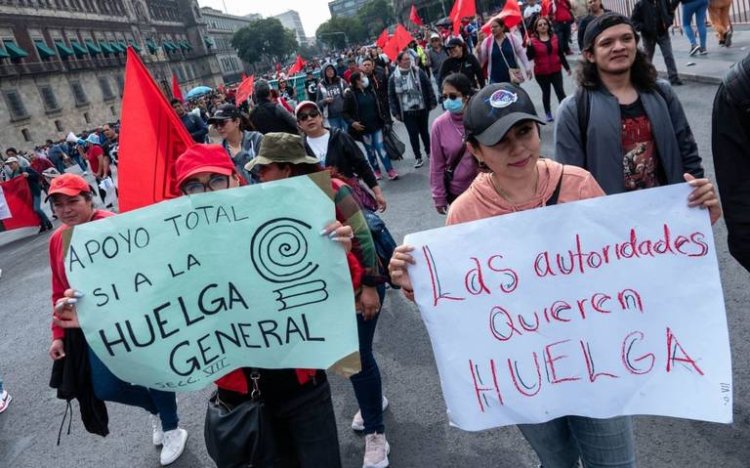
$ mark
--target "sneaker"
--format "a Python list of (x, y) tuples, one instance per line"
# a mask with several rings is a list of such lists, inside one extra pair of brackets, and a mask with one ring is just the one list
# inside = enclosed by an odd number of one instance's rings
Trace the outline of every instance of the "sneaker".
[(732, 38), (733, 32), (734, 31), (730, 30), (725, 35), (724, 43), (725, 47), (730, 47), (732, 43)]
[(387, 171), (388, 177), (390, 181), (396, 180), (399, 178), (399, 174), (394, 170), (396, 169), (391, 169)]
[(424, 164), (424, 162), (422, 158), (417, 158), (419, 159), (416, 159), (414, 166), (415, 169), (418, 168), (422, 167)]
[(385, 468), (389, 466), (388, 455), (390, 451), (389, 445), (385, 438), (384, 434), (373, 433), (366, 436), (366, 443), (363, 468)]
[(151, 423), (152, 429), (152, 439), (153, 445), (158, 446), (163, 444), (164, 434), (161, 427), (160, 419), (159, 419), (158, 415), (149, 414), (149, 418)]
[(701, 47), (700, 49), (699, 47), (699, 55), (700, 55), (704, 56), (708, 54), (707, 50), (705, 48)]
[(554, 119), (551, 113), (552, 112), (547, 112), (546, 115), (546, 121), (549, 123), (554, 121)]
[(694, 56), (695, 54), (699, 52), (700, 48), (698, 45), (692, 45), (689, 54), (690, 56)]
[(9, 405), (12, 400), (12, 396), (5, 390), (3, 390), (3, 391), (0, 395), (0, 413), (2, 413), (7, 409)]
[[(364, 421), (361, 414), (361, 411), (358, 410), (356, 414), (354, 415), (351, 426), (353, 430), (358, 431), (362, 431), (365, 429), (364, 425)], [(382, 402), (382, 410), (385, 411), (389, 404), (387, 398), (383, 395)]]
[(373, 171), (375, 176), (376, 180), (382, 180), (382, 174), (380, 170), (375, 170)]
[(163, 437), (163, 446), (161, 451), (160, 460), (161, 465), (164, 466), (171, 464), (179, 458), (184, 451), (188, 437), (187, 431), (181, 428), (178, 428), (173, 430), (164, 432)]

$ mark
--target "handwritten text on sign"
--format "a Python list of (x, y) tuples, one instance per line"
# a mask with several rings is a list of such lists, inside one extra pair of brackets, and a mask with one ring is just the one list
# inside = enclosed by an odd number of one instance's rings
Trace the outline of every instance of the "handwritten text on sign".
[(410, 235), (404, 241), (415, 248), (416, 265), (410, 269), (419, 307), (431, 338), (451, 423), (469, 431), (520, 423), (540, 423), (568, 414), (601, 418), (632, 414), (655, 414), (719, 422), (732, 422), (731, 366), (725, 311), (711, 227), (705, 210), (687, 208), (688, 186), (683, 184), (517, 213)]
[(353, 293), (347, 261), (342, 247), (319, 233), (335, 219), (333, 202), (309, 177), (298, 177), (282, 181), (180, 198), (74, 228), (66, 259), (66, 268), (70, 284), (86, 294), (78, 303), (80, 321), (88, 342), (103, 361), (120, 379), (153, 388), (189, 391), (198, 389), (239, 367), (282, 368), (327, 368), (358, 349)]

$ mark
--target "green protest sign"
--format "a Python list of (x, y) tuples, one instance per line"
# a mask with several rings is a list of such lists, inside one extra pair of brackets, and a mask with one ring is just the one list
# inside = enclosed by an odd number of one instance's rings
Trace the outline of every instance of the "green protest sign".
[[(334, 203), (310, 177), (297, 177), (280, 181), (179, 198), (128, 213), (77, 226), (73, 231), (65, 260), (69, 284), (84, 293), (77, 306), (80, 323), (90, 346), (113, 373), (123, 380), (153, 388), (187, 391), (200, 389), (238, 367), (278, 368), (327, 368), (358, 349), (353, 291), (346, 256), (342, 247), (320, 232), (335, 219)], [(331, 187), (328, 177), (321, 185)]]

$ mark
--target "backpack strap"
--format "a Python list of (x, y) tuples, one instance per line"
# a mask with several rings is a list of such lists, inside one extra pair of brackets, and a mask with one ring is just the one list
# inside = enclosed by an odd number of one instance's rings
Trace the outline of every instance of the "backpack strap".
[(558, 202), (559, 195), (561, 190), (562, 182), (564, 174), (564, 165), (559, 179), (556, 187), (550, 198), (546, 200), (545, 206), (549, 206), (556, 205)]
[(579, 134), (584, 160), (583, 168), (588, 170), (587, 157), (587, 130), (589, 121), (590, 107), (589, 92), (585, 87), (579, 86), (575, 92), (575, 98), (578, 120)]

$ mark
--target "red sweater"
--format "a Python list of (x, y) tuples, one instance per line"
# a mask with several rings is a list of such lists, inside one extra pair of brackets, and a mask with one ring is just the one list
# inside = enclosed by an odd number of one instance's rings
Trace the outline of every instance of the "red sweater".
[[(49, 242), (49, 251), (50, 265), (52, 273), (52, 306), (54, 315), (54, 307), (58, 299), (62, 298), (65, 291), (71, 287), (68, 282), (64, 262), (63, 237), (61, 235), (71, 227), (63, 224), (51, 236)], [(95, 210), (90, 221), (98, 220), (115, 215), (112, 212), (101, 210)], [(64, 329), (52, 324), (52, 334), (53, 340), (58, 339), (63, 339), (64, 335)]]

